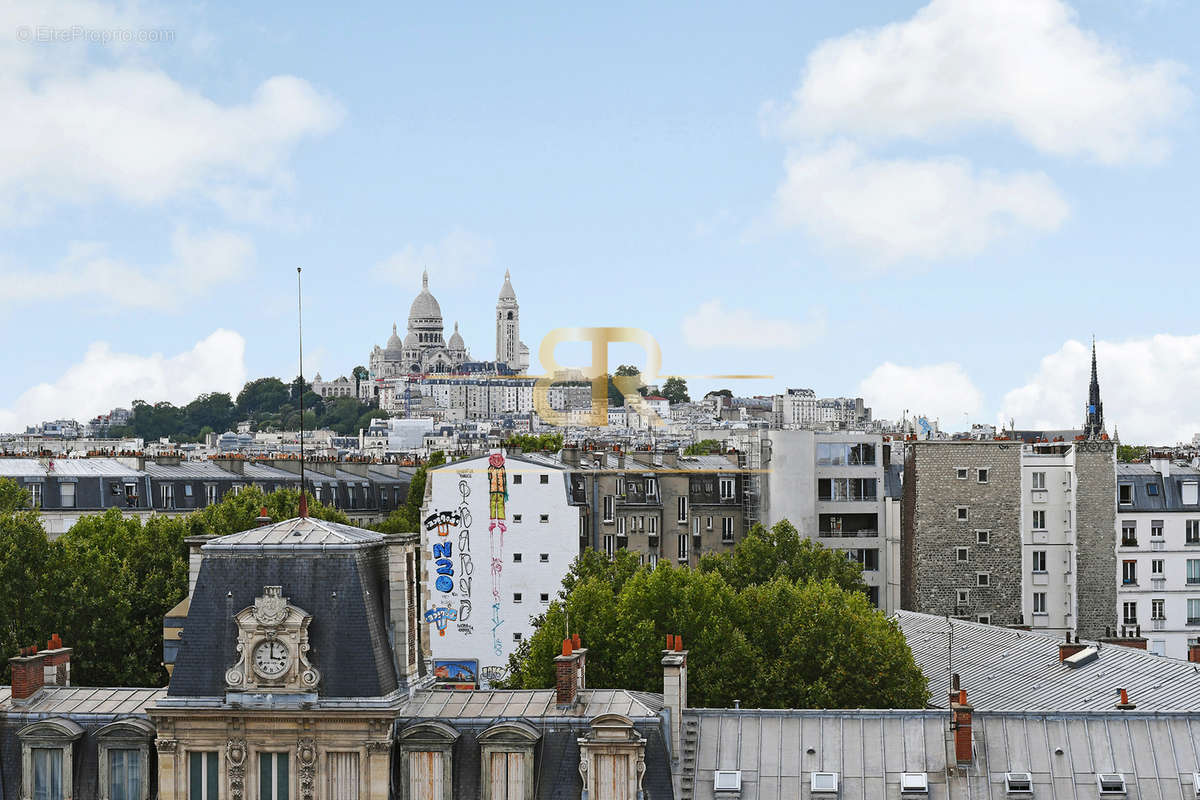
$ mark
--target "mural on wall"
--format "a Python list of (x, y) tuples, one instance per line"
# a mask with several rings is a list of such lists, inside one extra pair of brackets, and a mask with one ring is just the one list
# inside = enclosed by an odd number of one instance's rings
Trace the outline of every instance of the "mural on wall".
[(466, 479), (459, 480), (460, 503), (458, 514), (458, 520), (461, 527), (459, 534), (459, 605), (458, 632), (468, 635), (473, 634), (473, 627), (468, 621), (472, 612), (471, 597), (474, 566), (470, 552), (470, 529), (472, 518), (468, 504), (470, 493), (470, 486)]
[(466, 689), (475, 689), (479, 674), (478, 662), (474, 660), (442, 660), (434, 659), (433, 664), (433, 673), (436, 683), (443, 688)]
[(503, 644), (500, 639), (500, 629), (504, 622), (501, 616), (500, 589), (500, 580), (503, 568), (503, 539), (506, 529), (505, 504), (508, 498), (506, 469), (503, 453), (494, 453), (489, 456), (488, 476), (489, 494), (489, 530), (491, 550), (492, 603), (491, 629), (493, 642), (493, 649), (496, 655), (503, 655)]

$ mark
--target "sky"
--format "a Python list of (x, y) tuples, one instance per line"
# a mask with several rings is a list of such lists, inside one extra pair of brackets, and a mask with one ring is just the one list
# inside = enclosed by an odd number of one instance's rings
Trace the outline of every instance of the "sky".
[[(0, 331), (9, 345), (0, 392), (0, 431), (59, 417), (85, 418), (136, 399), (185, 403), (203, 391), (236, 391), (251, 377), (296, 375), (296, 267), (304, 267), (305, 375), (346, 375), (405, 321), (425, 268), (450, 332), (456, 320), (474, 358), (494, 358), (493, 308), (507, 268), (521, 305), (521, 336), (536, 358), (543, 335), (562, 326), (630, 326), (647, 330), (662, 347), (664, 374), (774, 376), (756, 380), (690, 378), (693, 395), (724, 386), (747, 396), (809, 386), (820, 396), (863, 396), (879, 418), (924, 413), (952, 431), (974, 422), (1076, 428), (1084, 419), (1091, 337), (1096, 336), (1106, 420), (1129, 443), (1174, 443), (1200, 432), (1200, 335), (1196, 322), (1196, 195), (1200, 180), (1196, 92), (1200, 4), (1182, 0), (941, 0), (925, 2), (594, 4), (279, 4), (9, 0), (0, 11)], [(611, 364), (640, 362), (639, 350), (614, 347)], [(562, 346), (558, 363), (582, 363), (584, 349)]]

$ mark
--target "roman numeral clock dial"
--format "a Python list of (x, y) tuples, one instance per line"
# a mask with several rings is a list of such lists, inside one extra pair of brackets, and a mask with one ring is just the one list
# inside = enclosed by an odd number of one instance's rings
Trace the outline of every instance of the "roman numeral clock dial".
[(253, 665), (256, 672), (266, 678), (276, 678), (284, 674), (290, 663), (290, 655), (288, 647), (277, 639), (270, 639), (260, 642), (253, 651)]

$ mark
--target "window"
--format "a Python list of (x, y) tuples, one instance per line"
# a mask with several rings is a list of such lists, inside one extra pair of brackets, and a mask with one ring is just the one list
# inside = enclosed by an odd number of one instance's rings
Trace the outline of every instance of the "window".
[(990, 543), (990, 531), (986, 530), (976, 530), (976, 538), (977, 544), (985, 545)]
[(681, 496), (677, 498), (677, 518), (678, 522), (685, 523), (688, 517), (688, 498), (685, 496)]
[(979, 468), (977, 472), (977, 477), (978, 483), (984, 484), (988, 483), (989, 474), (990, 470), (987, 468)]
[(539, 523), (549, 523), (549, 514), (539, 514)]
[(1124, 560), (1122, 563), (1122, 583), (1125, 585), (1137, 585), (1137, 560)]
[(969, 561), (969, 548), (965, 547), (956, 547), (956, 560), (961, 563)]
[(1128, 625), (1137, 625), (1137, 601), (1123, 602), (1122, 610), (1123, 624)]
[(1200, 559), (1187, 559), (1186, 566), (1186, 582), (1189, 584), (1200, 584)]
[[(206, 484), (205, 489), (206, 505), (215, 505), (217, 501), (217, 488), (215, 484)], [(316, 487), (316, 498), (319, 502), (321, 499), (321, 487)]]
[(1098, 774), (1099, 795), (1104, 795), (1108, 794), (1113, 795), (1124, 795), (1126, 792), (1126, 783), (1123, 775), (1118, 773), (1106, 774)]
[(74, 508), (76, 504), (76, 483), (63, 482), (59, 484), (60, 488), (60, 500), (62, 508)]
[(706, 516), (706, 522), (705, 526), (706, 530), (712, 530), (713, 524), (713, 516)]
[(603, 550), (609, 559), (613, 558), (615, 550), (615, 537), (611, 534), (605, 534), (603, 537)]
[(1031, 488), (1037, 490), (1044, 490), (1046, 487), (1046, 473), (1041, 471), (1031, 472)]
[(965, 605), (969, 603), (969, 590), (965, 589), (957, 589), (957, 605)]
[(540, 593), (539, 598), (539, 602), (544, 603), (549, 603), (549, 593)]
[(968, 508), (963, 506), (959, 506), (956, 510), (957, 518), (958, 521), (968, 521), (969, 517), (969, 513)]
[(359, 754), (355, 752), (330, 752), (327, 757), (328, 769), (328, 797), (332, 800), (359, 800)]
[(677, 546), (678, 550), (678, 561), (687, 561), (688, 555), (688, 536), (685, 534), (679, 534)]
[(962, 480), (967, 480), (969, 471), (967, 467), (957, 467), (956, 470), (956, 475), (957, 479)]
[(40, 482), (33, 482), (26, 485), (30, 495), (31, 508), (40, 508), (42, 505), (43, 487)]
[(1035, 510), (1032, 512), (1033, 516), (1033, 530), (1046, 530), (1046, 512), (1043, 510)]
[(522, 563), (523, 557), (523, 553), (513, 553), (512, 557), (513, 563)]
[(615, 492), (617, 496), (625, 497), (626, 492), (625, 480), (624, 476), (617, 476), (615, 480)]
[(1197, 505), (1200, 501), (1200, 483), (1193, 481), (1183, 481), (1181, 484), (1181, 503), (1188, 505)]
[(522, 593), (513, 593), (513, 603), (518, 604), (522, 603)]
[(545, 485), (549, 483), (549, 475), (544, 473), (539, 475), (539, 483)]
[(977, 574), (977, 587), (986, 587), (990, 586), (990, 573), (982, 572)]
[(1047, 571), (1046, 564), (1047, 564), (1046, 555), (1047, 555), (1046, 551), (1037, 550), (1039, 551), (1032, 551), (1032, 571), (1036, 573), (1043, 573)]
[(189, 771), (189, 800), (219, 800), (218, 770), (219, 766), (218, 752), (192, 752), (188, 753)]
[(521, 523), (522, 519), (522, 514), (512, 514), (512, 522), (515, 524)]
[(34, 800), (62, 800), (65, 796), (63, 790), (63, 766), (62, 762), (63, 752), (61, 748), (44, 748), (36, 747), (32, 749), (31, 756), (33, 796)]
[(818, 480), (818, 500), (825, 501), (874, 501), (877, 496), (877, 480), (873, 478), (823, 478)]
[(550, 559), (550, 554), (546, 553), (539, 554), (539, 559), (540, 563), (549, 563)]
[(1196, 544), (1200, 544), (1200, 520), (1193, 519), (1185, 520), (1185, 543), (1191, 545)]
[(1161, 539), (1163, 536), (1163, 529), (1164, 525), (1162, 520), (1152, 520), (1150, 524), (1150, 535), (1152, 539), (1156, 538)]
[(621, 517), (616, 519), (616, 532), (618, 536), (626, 536), (626, 517)]
[(1122, 525), (1121, 546), (1126, 547), (1137, 547), (1137, 532), (1135, 520), (1123, 520)]
[(879, 550), (876, 548), (867, 548), (862, 550), (862, 563), (864, 571), (878, 571), (879, 567)]
[(603, 498), (603, 522), (612, 522), (614, 514), (613, 510), (614, 506), (614, 500), (612, 495), (605, 495)]
[(287, 800), (289, 796), (289, 753), (259, 753), (259, 800)]
[(1047, 596), (1046, 592), (1032, 592), (1033, 606), (1033, 614), (1043, 614), (1047, 613), (1046, 608), (1046, 602)]
[(727, 542), (732, 542), (734, 538), (734, 519), (731, 517), (722, 517), (722, 541)]
[(165, 483), (161, 485), (162, 508), (167, 509), (173, 509), (175, 505), (174, 498), (174, 486), (170, 483)]
[(810, 789), (811, 793), (837, 793), (838, 789), (838, 773), (834, 772), (813, 772), (810, 777)]
[(1132, 484), (1120, 484), (1118, 488), (1118, 500), (1120, 505), (1131, 505), (1133, 502), (1133, 488)]
[(697, 536), (701, 536), (701, 527), (700, 529), (701, 521), (699, 516), (693, 518), (693, 535)]
[(651, 477), (646, 479), (646, 493), (649, 498), (657, 497), (658, 493), (658, 487), (657, 478)]
[(1200, 625), (1200, 598), (1189, 598), (1187, 601), (1187, 625)]
[(1152, 559), (1151, 566), (1152, 579), (1162, 579), (1164, 576), (1164, 559)]
[(523, 636), (521, 632), (514, 632), (512, 636), (514, 643), (521, 643)]
[(657, 520), (657, 516), (651, 515), (648, 520), (648, 530), (650, 535), (656, 535), (658, 531)]
[(729, 500), (734, 498), (734, 478), (719, 478), (719, 488), (720, 498), (723, 500)]
[(513, 476), (513, 482), (515, 485), (519, 485), (523, 483), (523, 476), (519, 473), (515, 473)]
[(1014, 772), (1005, 774), (1005, 787), (1007, 793), (1025, 793), (1032, 792), (1032, 775), (1028, 772)]
[(1159, 496), (1159, 486), (1155, 483), (1149, 483), (1145, 485), (1147, 496)]
[(1165, 620), (1165, 599), (1152, 599), (1151, 602), (1152, 606), (1151, 617), (1152, 620)]
[(977, 616), (977, 622), (980, 624), (990, 625), (990, 614), (982, 614)]

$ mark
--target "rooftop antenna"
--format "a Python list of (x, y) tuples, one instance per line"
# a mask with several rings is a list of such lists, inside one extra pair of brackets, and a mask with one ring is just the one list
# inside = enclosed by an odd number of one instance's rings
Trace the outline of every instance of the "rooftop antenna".
[(299, 404), (300, 418), (299, 429), (300, 451), (300, 484), (299, 517), (308, 518), (308, 509), (305, 485), (305, 455), (303, 435), (304, 431), (304, 392), (302, 330), (302, 298), (301, 275), (302, 268), (297, 267), (298, 326), (299, 374)]

